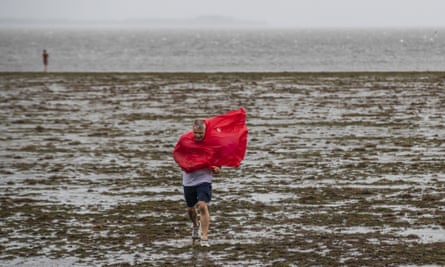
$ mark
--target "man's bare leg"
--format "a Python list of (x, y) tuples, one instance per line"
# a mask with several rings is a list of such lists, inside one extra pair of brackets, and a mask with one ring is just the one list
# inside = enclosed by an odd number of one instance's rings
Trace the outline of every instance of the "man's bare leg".
[(208, 238), (208, 231), (210, 222), (210, 218), (209, 214), (208, 207), (207, 203), (203, 201), (199, 201), (198, 204), (198, 205), (200, 212), (200, 221), (201, 225), (202, 237), (203, 240), (207, 240)]
[(194, 227), (199, 227), (198, 217), (197, 214), (195, 206), (191, 207), (188, 207), (188, 213), (190, 218), (192, 222)]

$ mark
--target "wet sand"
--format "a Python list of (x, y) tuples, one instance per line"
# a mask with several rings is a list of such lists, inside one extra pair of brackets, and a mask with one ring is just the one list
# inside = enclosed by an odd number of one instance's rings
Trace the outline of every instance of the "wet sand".
[[(445, 265), (445, 73), (420, 73), (78, 73), (0, 73), (0, 202), (0, 265), (13, 266), (55, 265), (60, 266), (167, 266), (171, 265), (192, 266), (352, 266)], [(173, 161), (171, 152), (180, 134), (189, 129), (193, 119), (216, 115), (240, 107), (246, 108), (249, 131), (248, 151), (241, 167), (236, 169), (224, 168), (222, 174), (214, 178), (209, 249), (193, 246), (190, 237), (191, 231), (182, 195), (180, 171)]]

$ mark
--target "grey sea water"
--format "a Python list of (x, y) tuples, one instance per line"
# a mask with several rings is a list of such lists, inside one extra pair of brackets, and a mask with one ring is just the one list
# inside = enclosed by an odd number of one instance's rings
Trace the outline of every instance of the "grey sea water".
[(21, 27), (4, 27), (0, 27), (0, 71), (39, 71), (43, 69), (41, 55), (43, 49), (47, 49), (50, 55), (49, 64), (49, 71), (60, 72), (179, 72), (240, 72), (263, 71), (445, 71), (445, 29), (315, 29), (311, 30), (297, 29), (175, 29), (129, 28)]

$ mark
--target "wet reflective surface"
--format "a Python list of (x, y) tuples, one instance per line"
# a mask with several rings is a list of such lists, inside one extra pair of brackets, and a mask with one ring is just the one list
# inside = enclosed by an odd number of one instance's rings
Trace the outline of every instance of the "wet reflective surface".
[[(444, 157), (445, 73), (426, 73), (254, 74), (63, 74), (1, 74), (0, 85), (0, 199), (1, 203), (0, 264), (9, 266), (58, 265), (149, 265), (182, 264), (199, 266), (286, 265), (443, 265), (445, 244), (444, 226), (445, 176)], [(239, 169), (225, 169), (214, 179), (211, 205), (210, 249), (192, 245), (191, 230), (182, 195), (180, 171), (172, 159), (172, 150), (179, 136), (191, 127), (193, 120), (222, 113), (242, 106), (246, 108), (249, 140), (246, 158)]]

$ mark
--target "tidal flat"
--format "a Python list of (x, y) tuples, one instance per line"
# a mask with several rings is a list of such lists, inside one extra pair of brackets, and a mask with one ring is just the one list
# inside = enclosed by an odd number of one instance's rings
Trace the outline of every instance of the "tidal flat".
[[(0, 265), (5, 266), (424, 266), (445, 266), (445, 72), (358, 73), (0, 73)], [(210, 249), (191, 244), (191, 228), (182, 194), (181, 171), (173, 161), (172, 150), (180, 135), (191, 128), (193, 120), (217, 115), (241, 107), (246, 109), (249, 135), (245, 160), (239, 168), (225, 168), (213, 181), (213, 196), (211, 204)]]

